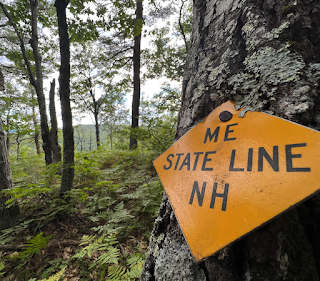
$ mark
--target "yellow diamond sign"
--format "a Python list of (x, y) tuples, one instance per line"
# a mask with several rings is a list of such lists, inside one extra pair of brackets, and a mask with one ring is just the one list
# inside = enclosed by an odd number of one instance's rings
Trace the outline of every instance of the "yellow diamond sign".
[(226, 102), (209, 114), (204, 121), (194, 127), (153, 162), (157, 171), (187, 242), (196, 261), (200, 261), (285, 211), (319, 190), (320, 186), (320, 133), (314, 130), (261, 112), (247, 112), (243, 118), (238, 116), (240, 111), (236, 111), (232, 102)]

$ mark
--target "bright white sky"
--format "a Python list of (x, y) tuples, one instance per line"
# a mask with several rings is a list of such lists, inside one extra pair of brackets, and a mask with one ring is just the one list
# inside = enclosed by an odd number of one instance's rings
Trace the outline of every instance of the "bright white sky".
[[(165, 78), (161, 78), (159, 79), (147, 80), (146, 84), (141, 85), (141, 93), (145, 93), (146, 97), (151, 98), (155, 93), (159, 93), (161, 89), (160, 89), (163, 83), (168, 82)], [(81, 124), (93, 124), (93, 122), (91, 118), (88, 114), (84, 115), (87, 117), (81, 119), (81, 123), (79, 119), (73, 112), (73, 123), (74, 125)], [(58, 122), (58, 128), (62, 128), (61, 110), (59, 98), (57, 94), (55, 100), (56, 105), (56, 109)], [(47, 98), (46, 104), (48, 109), (49, 99), (48, 95), (50, 88), (50, 81), (52, 81), (53, 77), (51, 77), (49, 81), (47, 78), (44, 82), (44, 86), (46, 87), (45, 91)], [(127, 108), (131, 110), (132, 99), (133, 89), (132, 91), (127, 93), (127, 103), (126, 101)], [(58, 74), (55, 76), (56, 80), (56, 94), (58, 91)], [(179, 87), (179, 83), (175, 82), (170, 84), (175, 87)]]

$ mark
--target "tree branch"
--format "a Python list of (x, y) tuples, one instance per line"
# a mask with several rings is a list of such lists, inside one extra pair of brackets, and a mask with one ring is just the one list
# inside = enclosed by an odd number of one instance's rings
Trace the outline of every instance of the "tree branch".
[[(59, 240), (54, 240), (50, 242), (47, 247), (59, 247), (74, 246), (78, 246), (81, 242), (82, 241), (71, 240), (57, 241)], [(17, 245), (11, 244), (3, 244), (5, 245), (0, 245), (0, 250), (13, 250), (11, 251), (21, 250), (29, 246), (30, 245), (24, 244)]]
[(22, 38), (16, 25), (12, 19), (11, 16), (5, 6), (2, 2), (0, 2), (0, 6), (8, 19), (11, 25), (14, 29), (17, 36), (20, 42), (20, 46), (23, 57), (28, 71), (30, 83), (36, 88), (37, 88), (37, 84), (33, 73), (31, 67), (29, 60), (27, 56), (25, 47), (24, 42)]
[(120, 54), (121, 54), (131, 49), (133, 49), (133, 47), (129, 47), (125, 49), (118, 52), (114, 54), (109, 58), (108, 57), (107, 61), (111, 60)]
[(189, 52), (189, 48), (186, 38), (184, 30), (182, 24), (181, 20), (182, 16), (182, 11), (184, 4), (184, 2), (186, 1), (182, 0), (182, 3), (180, 8), (179, 19), (179, 25), (181, 33), (183, 37), (186, 49), (187, 54)]

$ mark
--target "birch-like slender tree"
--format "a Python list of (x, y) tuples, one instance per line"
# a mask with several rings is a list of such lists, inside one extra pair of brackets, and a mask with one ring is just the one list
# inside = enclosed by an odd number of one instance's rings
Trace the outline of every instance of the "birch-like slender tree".
[(7, 18), (15, 33), (18, 39), (20, 48), (22, 55), (27, 71), (29, 80), (31, 84), (35, 89), (37, 96), (38, 103), (39, 107), (40, 117), (41, 117), (40, 122), (41, 132), (43, 144), (43, 149), (45, 153), (45, 157), (46, 165), (52, 164), (51, 150), (50, 135), (48, 124), (48, 120), (46, 110), (46, 106), (44, 93), (43, 86), (43, 77), (42, 60), (39, 48), (38, 20), (39, 14), (39, 4), (38, 0), (29, 0), (31, 13), (31, 37), (29, 41), (31, 45), (33, 54), (35, 73), (32, 68), (32, 65), (28, 56), (25, 41), (18, 25), (15, 21), (11, 14), (9, 10), (3, 2), (0, 2), (0, 6), (2, 10)]

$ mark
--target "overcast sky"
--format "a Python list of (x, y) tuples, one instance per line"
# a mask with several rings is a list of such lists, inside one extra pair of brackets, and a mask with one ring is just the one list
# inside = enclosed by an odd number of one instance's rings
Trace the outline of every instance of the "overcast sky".
[[(153, 80), (148, 79), (145, 83), (141, 85), (141, 93), (145, 93), (145, 97), (149, 99), (156, 93), (160, 93), (161, 87), (165, 82), (170, 84), (173, 87), (181, 87), (181, 83), (170, 81), (164, 77), (159, 79), (151, 79)], [(52, 76), (48, 79), (44, 80), (44, 87), (46, 87), (45, 92), (47, 100), (47, 109), (49, 104), (49, 97), (50, 83), (55, 76), (56, 80), (56, 94), (58, 90), (58, 76), (59, 76), (58, 72)], [(93, 124), (93, 120), (89, 114), (84, 114), (86, 118), (82, 118), (80, 122), (78, 117), (80, 117), (73, 113), (73, 125), (82, 124)], [(60, 101), (57, 94), (56, 97), (56, 108), (58, 123), (59, 128), (62, 128), (61, 110), (60, 105)], [(133, 87), (132, 90), (127, 93), (127, 99), (126, 104), (131, 114), (132, 97), (133, 91)], [(148, 40), (148, 37), (143, 37), (141, 41), (141, 50), (145, 49), (149, 47), (150, 40)], [(155, 26), (160, 27), (167, 25), (168, 19), (164, 20), (159, 20)], [(172, 21), (175, 20), (173, 16), (168, 20)], [(151, 29), (149, 28), (145, 26), (144, 28)]]

